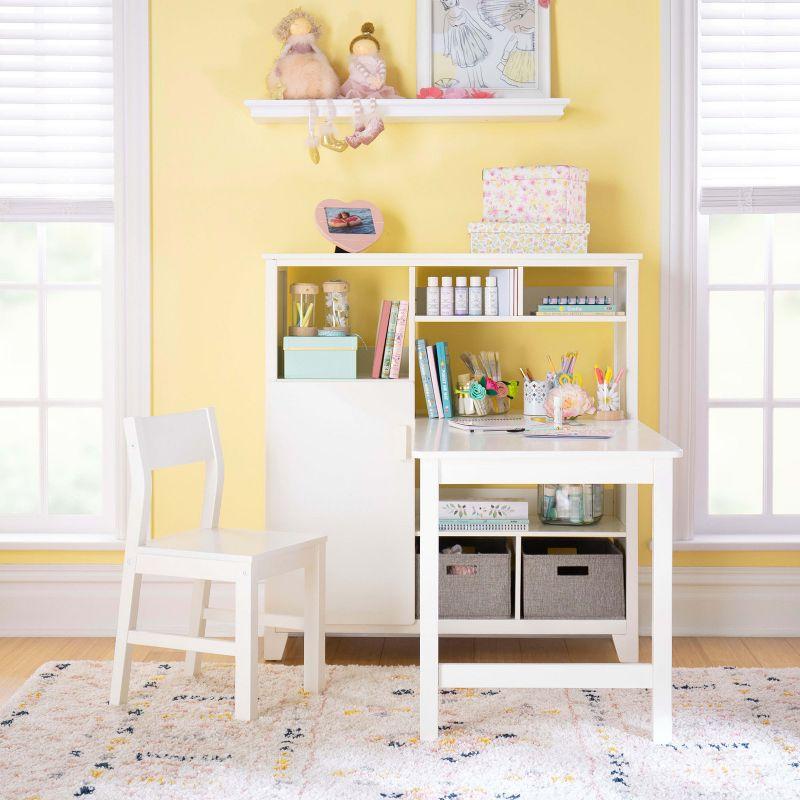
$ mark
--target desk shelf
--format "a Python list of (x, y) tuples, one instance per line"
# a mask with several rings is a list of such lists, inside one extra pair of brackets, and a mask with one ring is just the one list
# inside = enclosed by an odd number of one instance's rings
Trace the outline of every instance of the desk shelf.
[(418, 324), (427, 323), (469, 323), (473, 322), (482, 323), (580, 323), (625, 323), (627, 319), (625, 314), (613, 315), (601, 315), (579, 314), (581, 315), (541, 316), (536, 315), (498, 316), (437, 316), (417, 315), (415, 319)]

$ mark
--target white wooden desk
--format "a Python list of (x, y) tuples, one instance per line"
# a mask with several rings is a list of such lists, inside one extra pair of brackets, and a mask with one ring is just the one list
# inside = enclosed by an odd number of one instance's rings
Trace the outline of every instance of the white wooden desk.
[[(434, 741), (438, 735), (438, 697), (440, 688), (652, 688), (653, 737), (656, 742), (667, 742), (671, 739), (672, 525), (673, 462), (683, 451), (637, 420), (602, 424), (617, 429), (613, 438), (606, 440), (535, 440), (516, 434), (469, 433), (450, 428), (444, 420), (416, 420), (413, 453), (420, 462), (420, 738)], [(543, 483), (653, 484), (652, 663), (630, 663), (608, 664), (480, 664), (438, 663), (438, 558), (439, 552), (438, 507), (440, 484), (537, 484)], [(628, 561), (639, 558), (635, 547), (625, 555)], [(637, 629), (628, 634), (639, 636)]]

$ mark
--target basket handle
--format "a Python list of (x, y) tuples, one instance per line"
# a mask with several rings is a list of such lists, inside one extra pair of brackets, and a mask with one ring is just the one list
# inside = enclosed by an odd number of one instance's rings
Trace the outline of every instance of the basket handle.
[(588, 565), (563, 565), (557, 567), (557, 576), (588, 576), (589, 572), (589, 568)]
[(446, 575), (451, 576), (477, 576), (478, 568), (477, 564), (468, 565), (460, 564), (448, 565), (446, 568)]

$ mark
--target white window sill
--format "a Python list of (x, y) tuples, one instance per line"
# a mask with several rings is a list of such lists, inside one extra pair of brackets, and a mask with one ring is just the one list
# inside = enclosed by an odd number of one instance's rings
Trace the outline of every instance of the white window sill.
[(800, 550), (800, 534), (761, 534), (707, 535), (696, 535), (692, 539), (678, 540), (673, 543), (673, 551), (765, 551)]
[(27, 533), (0, 533), (0, 550), (27, 550), (90, 551), (123, 551), (125, 546), (124, 541), (110, 534), (57, 534), (47, 533), (43, 534)]

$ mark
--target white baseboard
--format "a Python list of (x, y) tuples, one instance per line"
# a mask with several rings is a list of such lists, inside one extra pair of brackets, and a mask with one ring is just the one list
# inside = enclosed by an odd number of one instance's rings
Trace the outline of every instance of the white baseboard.
[[(680, 636), (703, 635), (730, 636), (800, 636), (800, 568), (677, 567), (674, 571), (674, 634)], [(1, 565), (0, 570), (0, 636), (63, 636), (68, 637), (113, 636), (115, 631), (121, 567), (108, 565)], [(144, 578), (139, 627), (162, 632), (185, 632), (190, 600), (190, 587), (187, 581), (167, 578)], [(640, 568), (640, 628), (643, 635), (650, 632), (651, 573), (649, 568)], [(212, 604), (232, 607), (233, 594), (231, 585), (215, 584), (212, 590)], [(208, 633), (215, 636), (230, 634), (231, 628), (210, 623)]]

